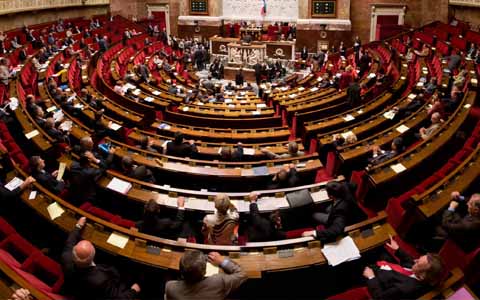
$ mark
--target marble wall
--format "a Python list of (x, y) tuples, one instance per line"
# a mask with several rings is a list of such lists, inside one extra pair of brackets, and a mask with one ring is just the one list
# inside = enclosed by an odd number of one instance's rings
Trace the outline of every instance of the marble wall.
[[(223, 0), (223, 16), (226, 18), (251, 20), (252, 19), (262, 19), (261, 10), (263, 6), (263, 0)], [(267, 4), (267, 13), (265, 17), (266, 20), (274, 18), (294, 21), (294, 20), (298, 19), (299, 13), (299, 9), (298, 0), (271, 0), (266, 2)]]

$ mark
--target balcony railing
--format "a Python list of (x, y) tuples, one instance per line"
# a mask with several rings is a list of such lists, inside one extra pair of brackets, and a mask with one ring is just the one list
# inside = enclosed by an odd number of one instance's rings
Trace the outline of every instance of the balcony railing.
[(480, 7), (480, 0), (449, 0), (449, 4), (452, 5), (465, 6), (469, 6)]
[(109, 0), (14, 0), (16, 1), (8, 0), (0, 0), (0, 15), (28, 11), (40, 10), (58, 8), (69, 7), (88, 6), (105, 5), (109, 5)]

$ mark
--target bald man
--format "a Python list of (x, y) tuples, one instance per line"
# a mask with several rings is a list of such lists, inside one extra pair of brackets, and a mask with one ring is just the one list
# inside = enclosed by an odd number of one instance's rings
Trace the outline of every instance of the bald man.
[(140, 291), (139, 285), (135, 283), (129, 287), (126, 283), (121, 280), (120, 275), (115, 268), (103, 265), (96, 265), (94, 261), (95, 255), (95, 249), (91, 242), (86, 240), (81, 240), (81, 232), (86, 223), (86, 218), (82, 217), (77, 222), (74, 229), (69, 236), (62, 254), (62, 266), (65, 278), (64, 288), (66, 293), (73, 296), (77, 299), (137, 299)]
[[(442, 228), (446, 231), (447, 237), (452, 239), (463, 249), (468, 252), (474, 249), (480, 245), (480, 194), (478, 193), (472, 195), (468, 201), (457, 191), (451, 193), (451, 201), (448, 209), (444, 212), (442, 220)], [(466, 203), (467, 212), (465, 215), (458, 213), (459, 206), (464, 206)]]

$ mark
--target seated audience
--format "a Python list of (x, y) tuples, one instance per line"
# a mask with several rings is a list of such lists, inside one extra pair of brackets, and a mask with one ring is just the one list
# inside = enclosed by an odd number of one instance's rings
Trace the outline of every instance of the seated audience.
[(45, 171), (45, 161), (39, 156), (32, 156), (30, 159), (31, 174), (39, 184), (46, 188), (52, 192), (58, 195), (64, 190), (65, 186), (65, 182), (62, 180), (57, 180), (56, 178), (58, 174), (58, 169), (51, 173), (51, 174)]
[[(198, 250), (185, 251), (180, 261), (179, 266), (181, 280), (168, 281), (165, 286), (165, 300), (191, 300), (198, 299), (221, 300), (226, 299), (230, 293), (236, 290), (247, 278), (246, 274), (239, 265), (227, 258), (223, 258), (218, 252), (209, 252), (208, 257)], [(209, 263), (222, 269), (223, 272), (205, 278), (206, 270), (207, 258)]]
[(79, 161), (73, 161), (69, 169), (69, 181), (68, 198), (74, 205), (80, 205), (84, 202), (96, 202), (96, 191), (97, 181), (104, 172), (104, 169), (91, 167), (91, 163), (96, 159), (91, 155), (86, 155), (85, 153), (80, 156)]
[(397, 137), (392, 141), (390, 150), (382, 150), (378, 145), (374, 145), (371, 147), (373, 154), (373, 156), (368, 160), (369, 164), (374, 165), (380, 164), (391, 159), (404, 151), (404, 147), (403, 140), (401, 137)]
[[(238, 223), (239, 218), (239, 214), (236, 208), (230, 201), (228, 195), (224, 194), (217, 194), (214, 200), (216, 212), (213, 214), (206, 215), (203, 220), (203, 226), (202, 230), (209, 244), (220, 244), (222, 241), (215, 240), (216, 236), (214, 230), (216, 225), (223, 225), (229, 222), (225, 222), (230, 220), (234, 223)], [(217, 233), (221, 235), (227, 236), (223, 241), (227, 244), (232, 244), (236, 239), (236, 234), (232, 231)], [(225, 227), (226, 231), (230, 228)]]
[(272, 179), (271, 183), (269, 184), (268, 189), (276, 189), (287, 188), (297, 186), (300, 182), (297, 171), (295, 167), (295, 165), (291, 164), (287, 167), (285, 167), (280, 170), (276, 173)]
[(243, 144), (239, 142), (235, 147), (235, 148), (228, 146), (221, 147), (220, 154), (222, 161), (227, 161), (238, 162), (242, 160), (243, 158), (244, 153), (242, 145)]
[(440, 126), (443, 121), (441, 118), (441, 117), (440, 113), (436, 112), (437, 113), (433, 113), (431, 117), (431, 125), (427, 128), (424, 127), (420, 128), (419, 132), (421, 139), (425, 140), (429, 138)]
[(270, 214), (269, 218), (262, 217), (260, 214), (257, 203), (258, 197), (258, 193), (252, 192), (249, 196), (250, 205), (249, 208), (249, 219), (248, 226), (246, 230), (249, 243), (250, 242), (257, 242), (270, 241), (281, 240), (286, 238), (286, 233), (282, 229), (282, 222), (280, 214), (278, 210)]
[(154, 148), (154, 140), (152, 139), (148, 136), (142, 136), (137, 147), (138, 148), (148, 151), (157, 153), (158, 152), (156, 148)]
[(311, 231), (307, 231), (302, 234), (304, 236), (313, 236), (323, 242), (334, 242), (338, 237), (343, 236), (345, 227), (349, 225), (357, 223), (366, 218), (365, 214), (359, 207), (353, 195), (354, 185), (347, 183), (341, 183), (333, 181), (327, 184), (326, 187), (327, 194), (333, 203), (326, 208), (325, 212), (317, 212), (313, 214), (313, 219), (324, 228)]
[(125, 175), (131, 178), (151, 183), (155, 183), (155, 178), (152, 173), (148, 168), (143, 165), (139, 166), (135, 165), (132, 157), (130, 156), (124, 156), (122, 159), (121, 164), (122, 170)]
[(276, 154), (272, 152), (265, 148), (261, 149), (262, 153), (264, 153), (270, 159), (288, 158), (295, 157), (300, 157), (305, 155), (304, 151), (299, 151), (298, 148), (298, 144), (294, 141), (292, 141), (287, 144), (288, 152), (289, 153), (280, 154)]
[[(480, 245), (480, 194), (473, 194), (468, 201), (465, 197), (461, 196), (459, 192), (455, 191), (451, 195), (452, 200), (449, 205), (448, 209), (443, 212), (442, 224), (438, 231), (438, 236), (445, 238), (450, 238), (456, 242), (461, 248), (468, 252), (476, 248)], [(464, 211), (466, 205), (466, 212), (462, 213), (462, 208)]]
[(405, 299), (416, 299), (424, 294), (440, 283), (445, 272), (442, 260), (438, 255), (429, 253), (414, 260), (410, 256), (400, 249), (397, 242), (391, 238), (387, 246), (395, 252), (395, 256), (400, 260), (400, 264), (391, 263), (386, 261), (378, 261), (374, 266), (364, 268), (363, 275), (367, 281), (368, 291), (372, 299), (398, 300)]
[(191, 157), (195, 155), (198, 151), (196, 145), (195, 145), (193, 140), (188, 141), (185, 141), (184, 136), (181, 132), (175, 132), (173, 141), (167, 143), (165, 151), (165, 154), (172, 156), (185, 157)]
[(81, 234), (86, 222), (86, 218), (82, 217), (77, 222), (74, 229), (69, 235), (61, 256), (62, 266), (65, 279), (64, 288), (66, 294), (71, 294), (77, 299), (137, 299), (140, 292), (140, 286), (136, 283), (129, 286), (122, 280), (119, 273), (114, 267), (94, 263), (95, 253), (95, 248), (91, 242), (87, 240), (82, 240)]
[(177, 210), (175, 218), (168, 216), (161, 216), (161, 206), (155, 200), (151, 199), (145, 204), (144, 209), (143, 219), (136, 224), (136, 226), (140, 232), (169, 239), (175, 240), (178, 238), (187, 238), (191, 232), (187, 222), (184, 222), (185, 216), (185, 211), (184, 207), (185, 201), (184, 197), (178, 197), (177, 202)]

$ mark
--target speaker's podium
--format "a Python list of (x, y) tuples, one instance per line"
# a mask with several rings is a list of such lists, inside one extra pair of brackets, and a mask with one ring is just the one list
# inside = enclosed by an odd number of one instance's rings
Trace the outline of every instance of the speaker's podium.
[(264, 63), (266, 56), (266, 44), (257, 44), (235, 43), (227, 43), (228, 55), (228, 64), (231, 66), (241, 67), (247, 65), (251, 66), (257, 63)]

